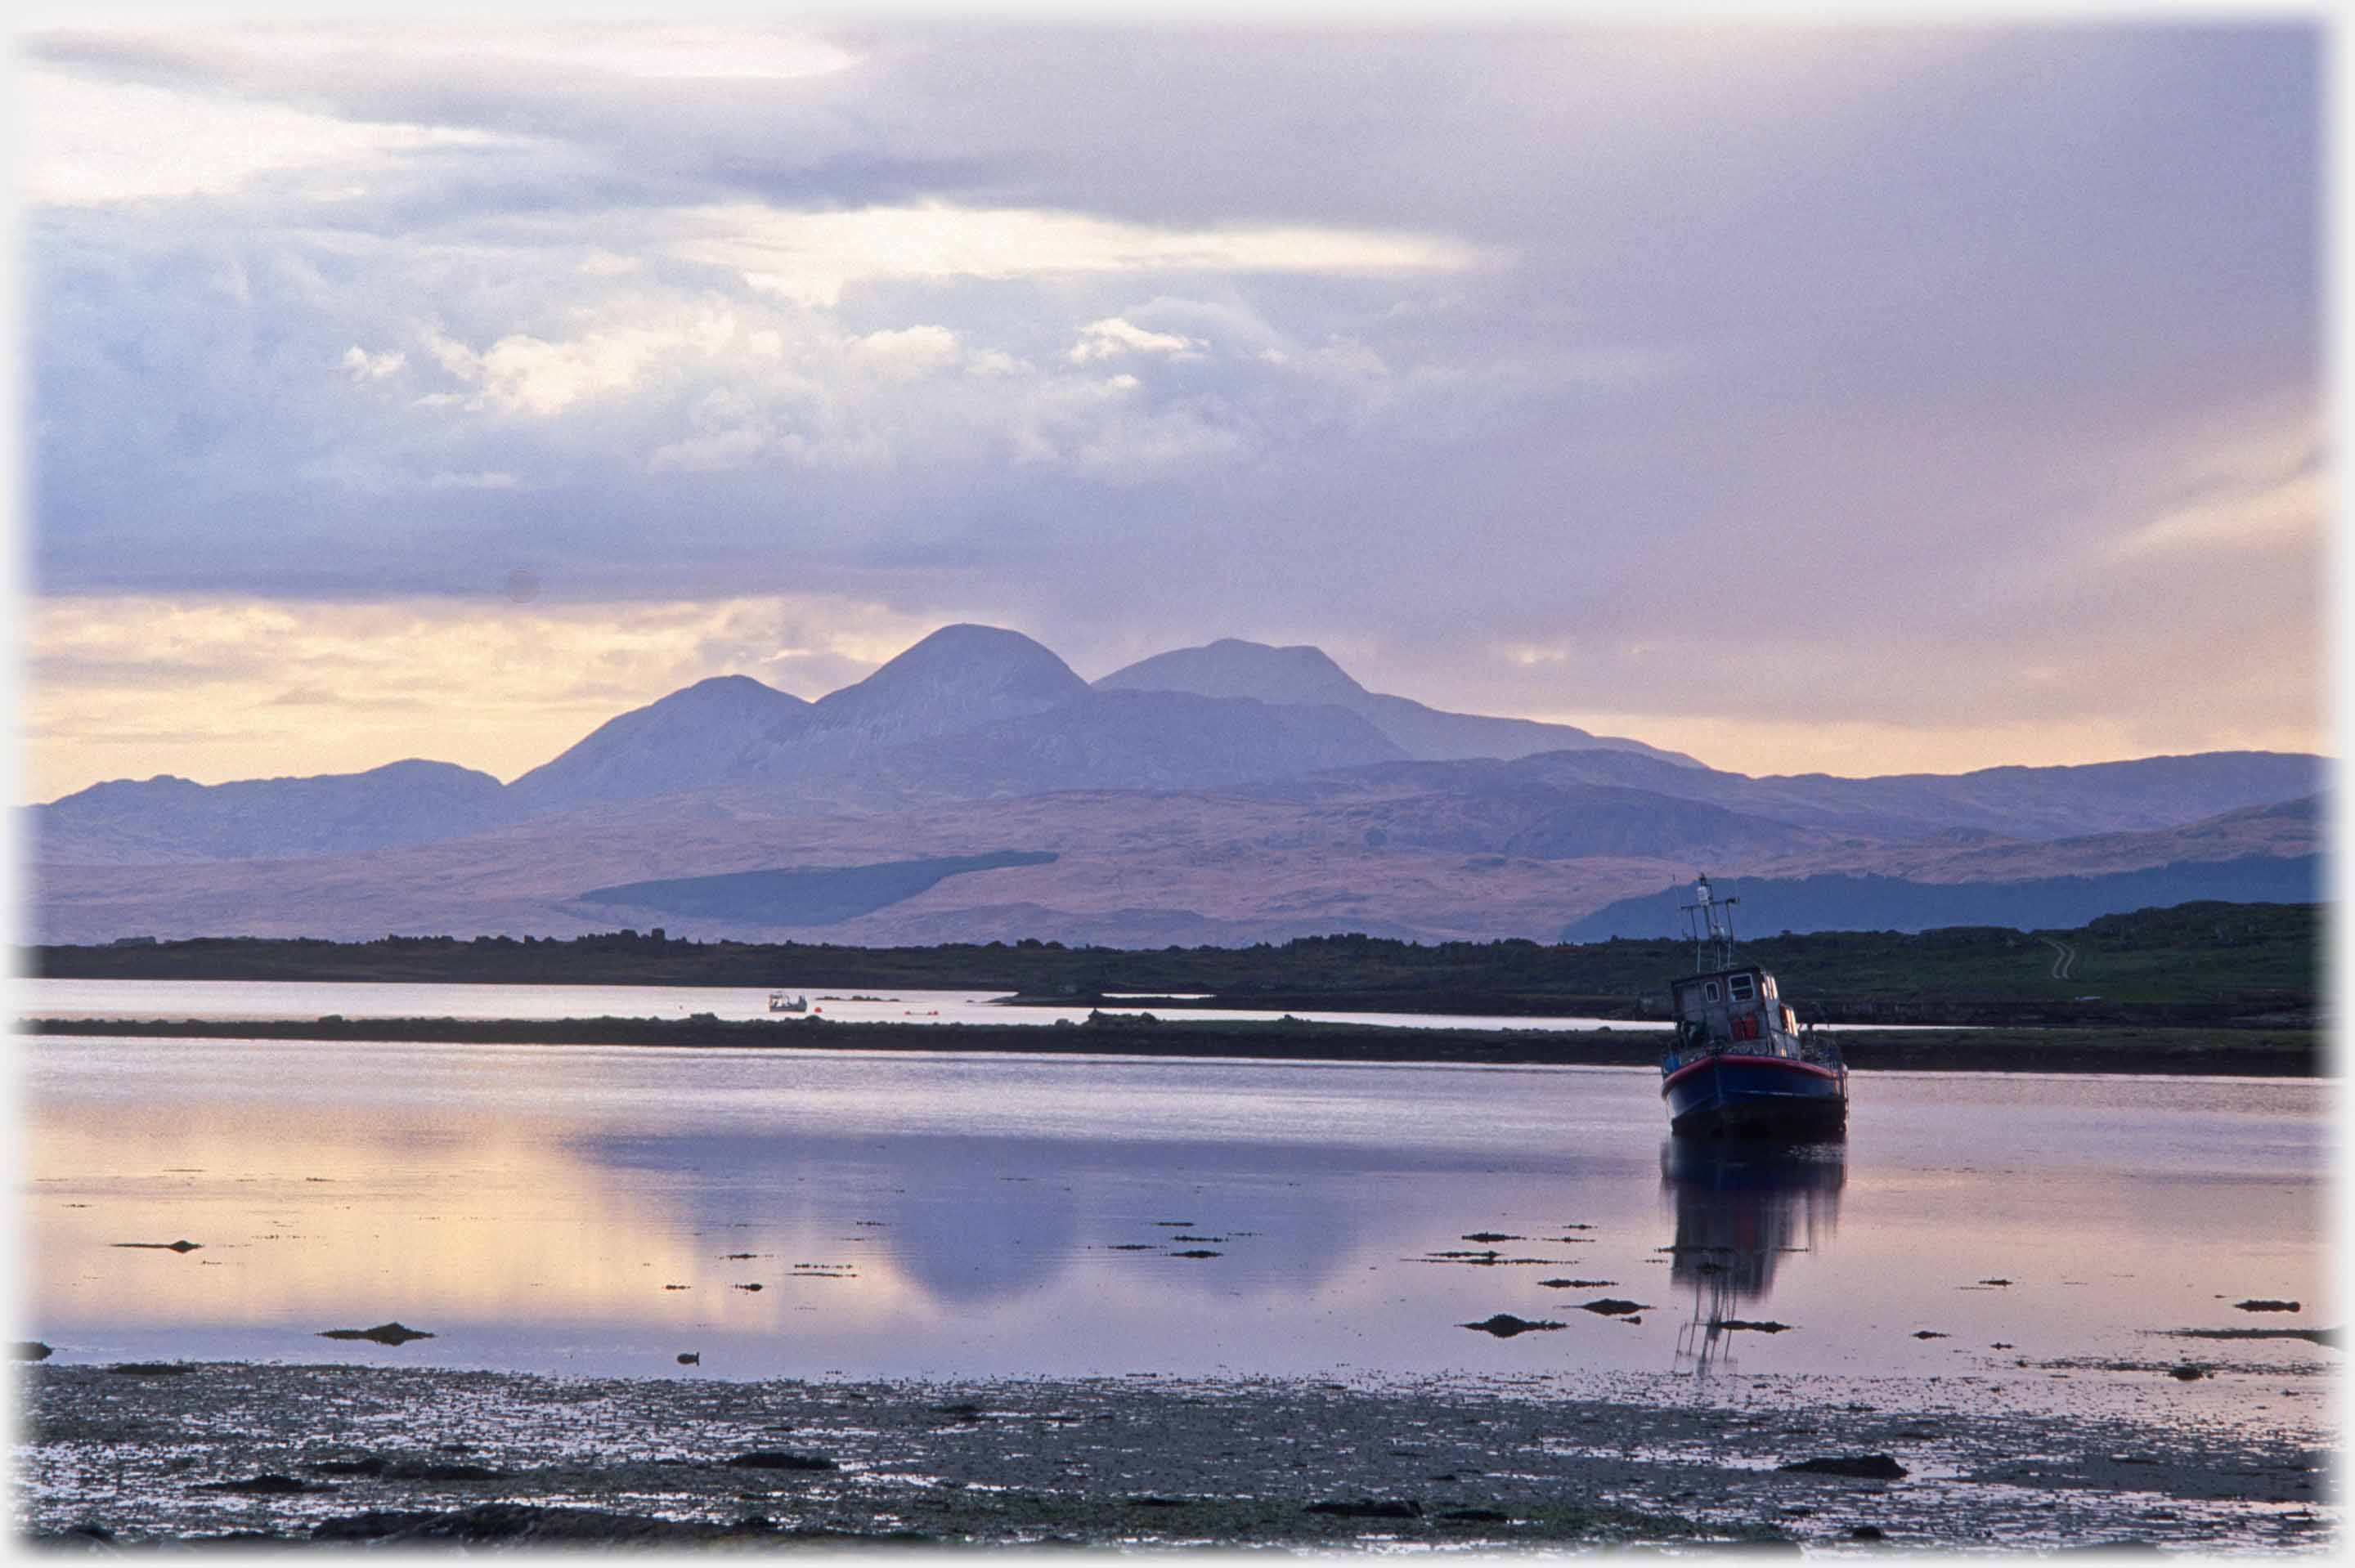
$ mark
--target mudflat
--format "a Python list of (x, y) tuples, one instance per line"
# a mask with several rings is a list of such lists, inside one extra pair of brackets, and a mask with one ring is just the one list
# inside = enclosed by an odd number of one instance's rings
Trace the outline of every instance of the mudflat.
[[(1784, 1377), (1573, 1388), (1545, 1377), (1359, 1381), (1124, 1378), (941, 1383), (553, 1377), (449, 1370), (168, 1362), (24, 1367), (16, 1505), (19, 1532), (47, 1542), (227, 1540), (462, 1545), (895, 1542), (1517, 1546), (1652, 1542), (2050, 1547), (2143, 1543), (2211, 1551), (2329, 1550), (2336, 1521), (2323, 1501), (2325, 1457), (2286, 1422), (2182, 1420), (2160, 1391), (2183, 1391), (2154, 1367), (2096, 1408), (2019, 1414), (1976, 1379)], [(2238, 1396), (2263, 1404), (2262, 1368)]]

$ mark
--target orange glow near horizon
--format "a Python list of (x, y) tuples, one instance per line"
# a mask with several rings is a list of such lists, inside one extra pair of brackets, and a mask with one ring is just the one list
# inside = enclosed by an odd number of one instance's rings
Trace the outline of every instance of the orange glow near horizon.
[(2311, 726), (2254, 726), (2224, 734), (2169, 736), (2125, 720), (2098, 724), (1966, 724), (1933, 727), (1856, 722), (1831, 724), (1730, 719), (1688, 715), (1528, 715), (1578, 726), (1595, 733), (1630, 736), (1691, 756), (1713, 768), (1756, 777), (1816, 773), (1849, 777), (1922, 773), (1956, 774), (1991, 768), (2072, 766), (2211, 751), (2246, 750), (2328, 754), (2328, 740), (2318, 717)]
[[(433, 1311), (459, 1317), (587, 1324), (676, 1307), (683, 1323), (717, 1320), (721, 1329), (781, 1328), (801, 1302), (786, 1258), (728, 1261), (737, 1243), (570, 1150), (565, 1128), (538, 1120), (520, 1133), (496, 1113), (437, 1113), (388, 1133), (380, 1117), (347, 1107), (315, 1107), (294, 1118), (278, 1106), (213, 1107), (183, 1125), (152, 1125), (128, 1139), (107, 1107), (48, 1104), (25, 1122), (26, 1235), (40, 1289), (29, 1307), (50, 1320), (167, 1321), (197, 1306), (209, 1321), (254, 1325), (302, 1319), (310, 1333), (347, 1326), (354, 1301), (382, 1302), (384, 1314), (416, 1325), (426, 1281)], [(859, 1255), (855, 1276), (825, 1281), (829, 1308), (924, 1317), (944, 1310), (885, 1257)], [(822, 1221), (805, 1219), (802, 1258), (843, 1255)], [(165, 1243), (186, 1236), (201, 1249), (178, 1255), (120, 1243)], [(753, 1279), (768, 1282), (759, 1293), (733, 1288)]]

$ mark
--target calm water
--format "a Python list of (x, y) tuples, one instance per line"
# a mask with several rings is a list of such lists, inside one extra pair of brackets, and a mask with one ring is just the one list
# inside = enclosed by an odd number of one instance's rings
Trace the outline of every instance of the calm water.
[[(816, 1014), (846, 1022), (1053, 1024), (1057, 1020), (1084, 1021), (1091, 1009), (997, 1005), (1013, 992), (835, 987), (781, 981), (778, 988), (141, 980), (33, 979), (19, 981), (15, 1008), (18, 1016), (91, 1018), (314, 1019), (335, 1013), (354, 1018), (566, 1019), (609, 1016), (683, 1019), (700, 1012), (735, 1021), (765, 1017), (771, 988), (809, 997)], [(1315, 1022), (1357, 1022), (1411, 1027), (1552, 1029), (1613, 1028), (1666, 1031), (1667, 1022), (1577, 1018), (1311, 1012), (1290, 1015)], [(1187, 1008), (1175, 1012), (1183, 1018), (1263, 1021), (1285, 1016), (1280, 1011)], [(1133, 1005), (1106, 1008), (1113, 1012), (1154, 1012), (1154, 1001), (1141, 998)]]
[[(236, 1357), (674, 1375), (677, 1352), (700, 1351), (700, 1376), (1557, 1372), (1933, 1373), (2047, 1382), (2056, 1361), (2251, 1361), (2307, 1380), (2336, 1354), (2299, 1342), (2213, 1343), (2160, 1337), (2165, 1329), (2335, 1325), (2326, 1214), (2328, 1088), (2309, 1082), (1860, 1074), (1846, 1146), (1755, 1160), (1671, 1146), (1650, 1070), (1336, 1065), (1186, 1060), (20, 1038), (25, 1330), (69, 1361)], [(313, 1337), (395, 1319), (439, 1336), (395, 1350)], [(1456, 1326), (1502, 1311), (1567, 1327), (1499, 1340)], [(1700, 1325), (1726, 1317), (1780, 1319), (1791, 1332), (1708, 1334)], [(1602, 1296), (1644, 1303), (1634, 1323), (1575, 1309)], [(2255, 1317), (2232, 1306), (2246, 1297), (2298, 1299), (2300, 1313)], [(125, 1249), (186, 1237), (201, 1251)], [(1438, 1256), (1495, 1248), (1496, 1265)]]

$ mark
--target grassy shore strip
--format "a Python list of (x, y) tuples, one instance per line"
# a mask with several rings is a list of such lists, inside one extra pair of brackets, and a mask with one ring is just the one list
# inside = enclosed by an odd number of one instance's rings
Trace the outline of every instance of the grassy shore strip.
[[(1305, 937), (1280, 944), (1138, 950), (1026, 940), (893, 948), (674, 939), (659, 929), (554, 938), (398, 937), (358, 942), (244, 937), (19, 948), (20, 971), (44, 978), (624, 985), (870, 990), (986, 990), (1065, 1005), (1118, 991), (1213, 993), (1223, 1005), (1286, 1011), (1363, 1011), (1614, 1017), (1665, 1016), (1667, 980), (1689, 969), (1693, 944), (1663, 937), (1561, 946), (1520, 939), (1423, 944), (1356, 935)], [(2103, 916), (2080, 928), (2036, 933), (1997, 927), (1749, 936), (1741, 955), (1774, 972), (1815, 1021), (1984, 1026), (2206, 1025), (2314, 1012), (2321, 992), (2324, 906), (2206, 903)]]
[[(20, 1019), (18, 1033), (56, 1035), (510, 1044), (570, 1044), (1248, 1058), (1315, 1061), (1518, 1065), (1650, 1065), (1657, 1062), (1663, 1038), (1657, 1031), (1514, 1031), (1406, 1028), (1293, 1022), (1135, 1021), (1071, 1026), (692, 1019), (488, 1020), (440, 1018), (355, 1019), (331, 1016), (313, 1021)], [(1843, 1031), (1838, 1040), (1850, 1065), (1860, 1070), (2002, 1071), (2313, 1077), (2333, 1071), (2322, 1031), (2126, 1028), (2071, 1030)]]
[[(2099, 999), (2051, 1001), (1955, 996), (1885, 997), (1810, 994), (1802, 1010), (1807, 1022), (1857, 1027), (1892, 1025), (1959, 1029), (2317, 1028), (2320, 1011), (2311, 996), (2249, 994), (2227, 1001), (2111, 1003)], [(1665, 994), (1646, 996), (1497, 994), (1435, 991), (1407, 992), (1260, 992), (1186, 996), (1106, 992), (1067, 995), (1012, 995), (996, 1003), (1008, 1008), (1149, 1007), (1158, 1012), (1242, 1009), (1260, 1011), (1389, 1013), (1519, 1018), (1584, 1018), (1659, 1023), (1667, 1019)]]

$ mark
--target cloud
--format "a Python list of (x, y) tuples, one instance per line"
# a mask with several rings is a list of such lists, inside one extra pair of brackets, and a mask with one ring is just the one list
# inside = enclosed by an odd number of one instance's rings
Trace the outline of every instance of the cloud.
[[(117, 524), (202, 499), (229, 520), (243, 509), (228, 483), (268, 471), (278, 507), (313, 519), (272, 550), (289, 565), (305, 553), (391, 548), (434, 516), (420, 513), (389, 537), (379, 514), (349, 510), (351, 496), (383, 497), (496, 485), (573, 501), (568, 529), (603, 528), (617, 546), (650, 476), (788, 471), (907, 474), (907, 504), (932, 509), (942, 489), (1003, 493), (1027, 476), (1057, 471), (1122, 486), (1213, 469), (1302, 441), (1377, 407), (1352, 384), (1384, 370), (1379, 355), (1347, 334), (1311, 348), (1240, 309), (1160, 294), (1124, 314), (975, 316), (967, 326), (798, 306), (690, 272), (569, 268), (577, 238), (511, 234), (505, 244), (354, 245), (313, 235), (257, 234), (176, 235), (155, 252), (73, 270), (70, 243), (50, 287), (62, 301), (38, 375), (62, 438), (48, 452), (51, 563), (67, 587), (146, 586), (164, 561), (125, 556), (68, 520), (117, 482), (127, 440), (144, 472), (179, 471), (172, 485), (102, 503)], [(428, 589), (503, 534), (538, 535), (549, 514), (452, 516), (479, 538), (454, 556), (441, 542), (419, 556), (410, 586)], [(1197, 334), (1146, 324), (1162, 319), (1227, 323), (1244, 339), (1291, 344), (1291, 358), (1212, 362)], [(1073, 336), (1123, 347), (1140, 371), (1109, 375), (1065, 352)], [(268, 319), (274, 361), (257, 366), (218, 332)], [(254, 559), (226, 520), (213, 530), (229, 590)], [(145, 431), (98, 415), (127, 402), (153, 420)], [(953, 315), (968, 308), (964, 286), (926, 304)], [(184, 442), (199, 421), (214, 429), (201, 453)], [(725, 572), (709, 549), (677, 558)], [(858, 503), (866, 516), (891, 497), (877, 492)], [(723, 509), (709, 514), (714, 531), (739, 525)], [(185, 556), (173, 564), (184, 587), (196, 580)], [(321, 385), (322, 359), (336, 366), (336, 387)], [(611, 579), (645, 581), (634, 564)], [(400, 318), (430, 297), (432, 314)], [(357, 580), (385, 580), (352, 561)]]
[(2293, 730), (2317, 683), (2324, 466), (2317, 429), (2318, 32), (2310, 26), (1264, 28), (1095, 29), (908, 24), (561, 28), (444, 23), (56, 29), (29, 38), (26, 303), (30, 558), (44, 594), (76, 601), (359, 607), (457, 599), (526, 569), (608, 614), (783, 589), (917, 629), (956, 616), (1020, 624), (1092, 668), (1222, 632), (1355, 649), (1369, 683), (1497, 712), (1641, 715), (1685, 732), (1769, 737), (1763, 715), (1931, 731), (2045, 747)]
[(20, 197), (36, 206), (92, 207), (150, 200), (226, 195), (267, 178), (305, 177), (298, 189), (329, 202), (349, 197), (369, 164), (398, 156), (500, 146), (508, 140), (479, 130), (414, 123), (354, 123), (283, 106), (234, 102), (180, 90), (133, 83), (98, 83), (36, 66), (17, 70), (13, 78), (21, 135), (17, 185)]
[(620, 329), (559, 344), (521, 334), (503, 337), (480, 354), (456, 341), (436, 335), (428, 340), (436, 360), (455, 379), (481, 389), (471, 396), (428, 394), (428, 403), (455, 401), (469, 410), (520, 411), (537, 415), (552, 415), (582, 399), (627, 391), (635, 385), (643, 369), (661, 352), (680, 346), (685, 340), (677, 334), (641, 329)]
[[(648, 468), (655, 471), (713, 472), (745, 468), (776, 448), (773, 431), (746, 423), (709, 429), (656, 448), (649, 456)], [(724, 418), (727, 407), (725, 400), (717, 406)], [(712, 405), (708, 405), (700, 417), (709, 418)]]
[(956, 361), (962, 353), (957, 334), (946, 328), (927, 323), (903, 328), (877, 331), (856, 339), (850, 346), (853, 354), (883, 367), (890, 374), (913, 376), (935, 371)]
[[(504, 26), (458, 37), (419, 36), (411, 29), (377, 35), (377, 40), (429, 58), (504, 58), (529, 69), (581, 69), (617, 76), (677, 81), (787, 81), (847, 70), (858, 63), (857, 55), (828, 40), (762, 29), (655, 24), (620, 29), (587, 31)], [(357, 45), (349, 36), (297, 35), (310, 55), (353, 51)]]
[[(654, 322), (645, 320), (643, 303), (634, 299), (579, 335), (552, 342), (527, 333), (506, 334), (480, 352), (429, 325), (421, 335), (431, 355), (452, 379), (478, 389), (470, 395), (428, 394), (428, 406), (457, 405), (469, 410), (554, 415), (579, 402), (629, 393), (660, 365), (677, 358), (706, 359), (738, 350), (739, 323), (722, 302), (682, 300), (665, 302)], [(577, 318), (586, 313), (576, 305), (569, 313)]]
[(2145, 495), (2137, 524), (2115, 539), (2115, 549), (2124, 558), (2153, 554), (2177, 558), (2286, 549), (2308, 556), (2318, 553), (2331, 504), (2331, 488), (2322, 429), (2291, 408), (2254, 410), (2220, 429), (2180, 433), (2152, 450), (2128, 479)]
[(810, 306), (834, 307), (851, 286), (900, 281), (1003, 280), (1087, 273), (1300, 273), (1331, 275), (1451, 272), (1482, 264), (1477, 249), (1443, 236), (1304, 226), (1183, 230), (1113, 221), (1086, 214), (1023, 208), (982, 209), (931, 201), (918, 206), (836, 212), (800, 212), (739, 205), (674, 213), (670, 223), (702, 234), (670, 247), (682, 259), (735, 270), (750, 287)]
[(1134, 354), (1159, 354), (1196, 358), (1208, 344), (1178, 334), (1148, 332), (1120, 317), (1109, 317), (1089, 323), (1082, 329), (1080, 339), (1067, 353), (1066, 359), (1077, 365)]
[(366, 79), (392, 61), (402, 75), (431, 66), (447, 71), (487, 65), (494, 70), (529, 76), (602, 76), (683, 81), (792, 80), (848, 70), (860, 57), (839, 42), (791, 27), (618, 22), (591, 30), (540, 26), (502, 18), (444, 19), (432, 28), (361, 15), (325, 21), (252, 18), (232, 30), (195, 34), (154, 18), (110, 17), (36, 31), (27, 42), (32, 58), (115, 79), (247, 86), (259, 93), (304, 93), (316, 79)]
[(341, 363), (355, 381), (377, 380), (400, 373), (406, 366), (406, 354), (400, 351), (386, 351), (372, 355), (356, 344), (347, 349)]

